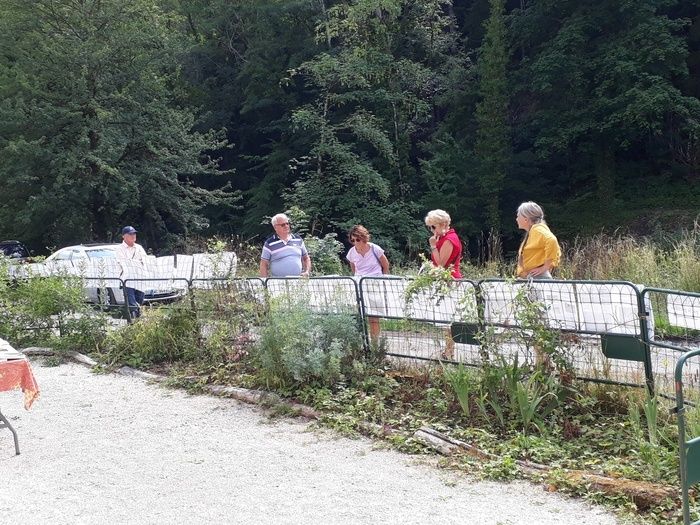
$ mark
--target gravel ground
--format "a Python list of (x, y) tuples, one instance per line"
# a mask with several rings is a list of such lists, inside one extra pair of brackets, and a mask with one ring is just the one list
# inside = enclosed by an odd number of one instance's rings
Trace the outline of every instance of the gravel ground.
[(544, 492), (542, 488), (525, 482), (507, 484), (475, 481), (459, 474), (439, 470), (423, 459), (374, 448), (371, 440), (342, 438), (298, 420), (269, 420), (258, 408), (221, 398), (197, 396), (148, 384), (139, 379), (115, 375), (98, 375), (75, 363), (46, 368), (34, 360), (34, 370), (42, 394), (29, 412), (22, 410), (22, 395), (17, 391), (0, 395), (3, 412), (19, 433), (21, 456), (15, 456), (10, 431), (0, 428), (0, 473), (4, 488), (0, 493), (0, 513), (3, 522), (40, 524), (179, 523), (333, 523), (538, 524), (617, 524), (612, 514), (578, 500)]

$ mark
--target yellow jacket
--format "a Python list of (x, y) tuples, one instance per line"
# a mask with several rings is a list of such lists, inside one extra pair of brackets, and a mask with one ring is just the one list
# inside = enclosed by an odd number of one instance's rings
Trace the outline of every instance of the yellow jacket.
[(556, 237), (544, 223), (539, 223), (532, 226), (520, 247), (519, 252), (517, 271), (517, 276), (525, 278), (531, 270), (544, 264), (546, 260), (552, 261), (552, 267), (558, 267), (561, 256), (561, 251)]

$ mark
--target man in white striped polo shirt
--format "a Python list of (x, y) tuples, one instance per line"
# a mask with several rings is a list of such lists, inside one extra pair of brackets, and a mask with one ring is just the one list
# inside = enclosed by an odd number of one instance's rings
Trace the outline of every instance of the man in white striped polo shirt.
[(276, 233), (266, 239), (263, 247), (260, 265), (260, 273), (261, 277), (309, 276), (311, 267), (311, 260), (303, 241), (299, 236), (292, 234), (289, 219), (285, 214), (277, 214), (270, 220)]

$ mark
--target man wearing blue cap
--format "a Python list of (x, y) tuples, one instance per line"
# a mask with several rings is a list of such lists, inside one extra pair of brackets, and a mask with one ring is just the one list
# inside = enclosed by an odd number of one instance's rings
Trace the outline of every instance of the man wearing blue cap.
[[(122, 235), (123, 241), (117, 248), (116, 252), (118, 261), (130, 261), (139, 265), (145, 269), (147, 259), (147, 255), (142, 246), (135, 242), (137, 231), (133, 226), (125, 226), (122, 230)], [(130, 312), (132, 319), (140, 317), (140, 307), (144, 301), (144, 292), (135, 288), (125, 287)]]

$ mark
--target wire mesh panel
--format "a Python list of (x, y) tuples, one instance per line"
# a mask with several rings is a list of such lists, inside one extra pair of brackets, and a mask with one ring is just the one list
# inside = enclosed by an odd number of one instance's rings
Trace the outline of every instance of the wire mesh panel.
[(675, 409), (678, 419), (678, 448), (681, 484), (681, 489), (683, 516), (683, 523), (687, 525), (700, 523), (700, 520), (694, 521), (698, 516), (697, 505), (691, 506), (690, 491), (691, 487), (700, 483), (700, 387), (697, 371), (700, 367), (700, 349), (695, 349), (679, 354), (674, 371), (674, 379), (676, 403)]
[(125, 309), (126, 299), (123, 282), (118, 278), (90, 277), (82, 277), (81, 280), (87, 302), (98, 306), (102, 309), (111, 313), (117, 316), (126, 316)]
[[(521, 362), (531, 362), (542, 357), (545, 348), (564, 357), (579, 377), (623, 383), (644, 384), (647, 377), (647, 353), (642, 334), (638, 289), (630, 283), (539, 280), (525, 281), (506, 281), (490, 279), (479, 282), (480, 291), (483, 302), (485, 333), (492, 339), (485, 341), (490, 351)], [(538, 342), (538, 334), (542, 337), (542, 342)], [(652, 311), (649, 303), (647, 310)]]
[(666, 296), (666, 305), (667, 321), (671, 327), (690, 329), (685, 331), (685, 336), (687, 340), (692, 332), (694, 339), (700, 331), (700, 296), (691, 295), (686, 293), (668, 293)]
[(149, 264), (154, 277), (158, 278), (169, 279), (160, 282), (164, 286), (170, 287), (172, 289), (179, 289), (186, 290), (189, 286), (189, 281), (192, 277), (193, 269), (193, 257), (190, 255), (174, 255), (154, 258)]
[(405, 278), (377, 277), (362, 277), (360, 281), (360, 293), (363, 304), (365, 315), (392, 318), (405, 318), (420, 321), (427, 321), (445, 323), (470, 320), (476, 322), (477, 314), (475, 287), (471, 281), (456, 280), (450, 283), (448, 288), (444, 290), (430, 289), (419, 290), (414, 293), (410, 293), (410, 287), (413, 280)]
[(316, 313), (339, 313), (356, 315), (360, 314), (360, 307), (356, 282), (352, 277), (323, 277), (319, 278), (267, 278), (265, 284), (269, 299), (275, 302), (279, 308), (286, 304), (293, 308), (301, 303)]
[(123, 279), (124, 287), (134, 288), (144, 293), (144, 304), (167, 304), (180, 299), (186, 295), (189, 287), (188, 283), (185, 279), (171, 278), (143, 278), (141, 279)]
[(609, 333), (633, 335), (640, 337), (641, 333), (639, 312), (638, 289), (629, 283), (578, 283), (576, 287), (580, 321), (579, 330), (594, 333)]
[(222, 279), (231, 278), (235, 276), (237, 265), (237, 258), (235, 252), (222, 252), (218, 253), (200, 253), (192, 255), (192, 279)]
[(225, 320), (234, 315), (240, 314), (242, 309), (249, 308), (257, 310), (264, 310), (266, 303), (266, 294), (264, 280), (257, 278), (237, 278), (233, 279), (192, 279), (189, 300), (184, 302), (193, 307), (198, 317), (204, 320)]
[(214, 297), (220, 297), (225, 298), (230, 294), (238, 294), (262, 304), (265, 304), (265, 284), (263, 279), (259, 278), (195, 278), (190, 281), (192, 290), (212, 290), (216, 293), (210, 294)]
[[(700, 294), (689, 292), (649, 288), (643, 291), (644, 303), (652, 306), (654, 327), (654, 331), (650, 334), (649, 341), (652, 366), (658, 388), (671, 393), (674, 389), (673, 373), (676, 361), (681, 353), (700, 348)], [(686, 373), (688, 384), (692, 387), (697, 385), (697, 379), (693, 383), (693, 378), (700, 375), (700, 369), (697, 365), (698, 359), (691, 359), (686, 364)]]
[(363, 311), (367, 320), (380, 319), (380, 341), (388, 355), (399, 358), (419, 361), (445, 359), (454, 360), (470, 360), (469, 353), (472, 345), (456, 345), (452, 339), (449, 329), (451, 324), (457, 322), (467, 322), (474, 323), (478, 321), (475, 287), (471, 281), (453, 280), (444, 288), (425, 287), (417, 290), (413, 285), (414, 279), (391, 277), (363, 277), (359, 282)]

